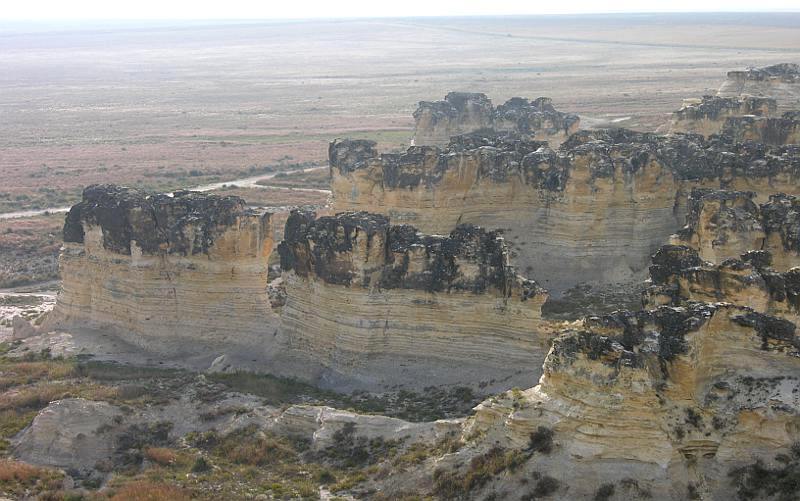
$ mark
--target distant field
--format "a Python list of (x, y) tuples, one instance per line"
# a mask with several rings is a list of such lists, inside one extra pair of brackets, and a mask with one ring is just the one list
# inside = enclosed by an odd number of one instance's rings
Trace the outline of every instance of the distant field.
[(377, 139), (384, 149), (407, 145), (412, 125), (411, 113), (419, 100), (439, 99), (450, 90), (484, 91), (498, 103), (512, 96), (551, 96), (560, 109), (581, 113), (588, 124), (619, 117), (621, 125), (648, 130), (660, 125), (683, 98), (716, 91), (728, 69), (800, 60), (800, 15), (692, 15), (370, 20), (209, 25), (96, 27), (77, 32), (30, 26), (0, 26), (0, 212), (74, 203), (85, 184), (112, 181), (161, 190), (237, 178), (262, 169), (325, 162), (328, 141), (340, 135)]

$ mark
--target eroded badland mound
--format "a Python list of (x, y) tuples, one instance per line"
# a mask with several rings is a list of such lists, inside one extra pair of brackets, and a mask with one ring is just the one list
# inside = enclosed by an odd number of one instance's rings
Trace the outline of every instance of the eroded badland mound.
[[(17, 322), (22, 343), (9, 356), (24, 355), (24, 348), (95, 332), (186, 368), (209, 367), (209, 375), (180, 372), (159, 375), (162, 402), (139, 403), (140, 393), (126, 380), (105, 403), (97, 386), (83, 386), (68, 398), (48, 405), (13, 441), (14, 455), (30, 462), (66, 469), (76, 481), (113, 485), (109, 471), (142, 472), (142, 455), (154, 445), (180, 447), (173, 463), (173, 481), (203, 497), (209, 472), (238, 471), (242, 479), (233, 496), (221, 476), (214, 476), (218, 491), (232, 497), (325, 497), (331, 495), (378, 499), (796, 499), (800, 498), (800, 139), (798, 66), (787, 64), (730, 73), (719, 94), (685, 101), (661, 134), (620, 129), (579, 130), (579, 117), (555, 110), (549, 99), (512, 99), (496, 108), (485, 94), (449, 93), (443, 101), (419, 103), (413, 146), (402, 152), (380, 152), (373, 141), (342, 139), (329, 144), (333, 214), (253, 212), (242, 199), (187, 192), (161, 196), (113, 186), (92, 186), (66, 217), (61, 265), (63, 284), (54, 311), (36, 327)], [(614, 290), (631, 307), (610, 312), (606, 298), (592, 298), (592, 291)], [(181, 454), (199, 454), (200, 464), (179, 466)], [(575, 287), (587, 291), (586, 302), (570, 305)], [(287, 218), (277, 243), (270, 220)], [(96, 377), (100, 368), (82, 367), (84, 377)], [(547, 315), (556, 300), (562, 321)], [(272, 375), (239, 374), (238, 368)]]

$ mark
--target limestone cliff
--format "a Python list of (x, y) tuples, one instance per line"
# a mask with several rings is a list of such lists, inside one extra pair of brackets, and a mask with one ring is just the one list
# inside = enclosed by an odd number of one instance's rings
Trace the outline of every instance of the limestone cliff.
[(413, 115), (416, 123), (415, 128), (414, 141), (416, 145), (446, 145), (452, 136), (467, 134), (483, 130), (492, 130), (517, 134), (525, 138), (548, 141), (553, 146), (557, 146), (579, 128), (579, 118), (575, 115), (557, 111), (549, 98), (541, 97), (532, 101), (518, 97), (513, 98), (495, 108), (485, 94), (475, 93), (451, 92), (441, 101), (422, 101)]
[(424, 385), (449, 383), (474, 384), (509, 377), (519, 382), (538, 374), (550, 339), (541, 330), (540, 309), (548, 294), (533, 281), (521, 278), (509, 264), (506, 245), (500, 235), (469, 225), (460, 225), (447, 236), (423, 235), (409, 225), (391, 225), (385, 216), (366, 213), (345, 213), (316, 219), (313, 214), (294, 212), (286, 223), (285, 239), (279, 246), (287, 298), (283, 307), (281, 331), (289, 349), (324, 366), (324, 374), (317, 378), (360, 380), (363, 386), (398, 384)]
[(266, 294), (268, 260), (273, 244), (269, 214), (250, 211), (242, 199), (182, 191), (169, 196), (109, 185), (87, 187), (82, 200), (68, 212), (64, 228), (64, 247), (60, 259), (62, 289), (49, 323), (53, 326), (110, 330), (130, 342), (162, 351), (181, 351), (189, 340), (204, 341), (221, 346), (250, 345), (258, 346), (269, 325), (270, 308)]
[[(497, 492), (520, 492), (518, 477), (538, 479), (549, 476), (557, 499), (594, 499), (604, 491), (641, 499), (721, 499), (734, 495), (742, 480), (736, 472), (761, 459), (763, 468), (782, 467), (780, 452), (790, 459), (793, 446), (800, 438), (800, 341), (793, 323), (739, 306), (695, 303), (684, 307), (665, 307), (633, 313), (625, 311), (588, 319), (564, 331), (554, 342), (544, 364), (544, 373), (537, 387), (483, 402), (464, 428), (466, 448), (439, 461), (440, 469), (458, 468), (491, 447), (520, 451), (526, 459), (523, 467), (491, 486)], [(480, 499), (481, 492), (472, 492), (470, 498)]]
[(698, 250), (701, 259), (720, 264), (727, 259), (740, 257), (749, 250), (770, 251), (772, 265), (783, 272), (795, 266), (800, 266), (800, 201), (796, 197), (783, 194), (771, 195), (768, 201), (759, 205), (754, 192), (698, 189), (691, 191), (686, 226), (672, 237), (672, 243), (686, 245)]
[(702, 99), (690, 99), (684, 100), (682, 107), (673, 114), (669, 133), (696, 133), (707, 137), (721, 132), (724, 124), (729, 117), (739, 117), (747, 115), (762, 117), (774, 116), (777, 111), (776, 99), (746, 96), (721, 97), (717, 96), (703, 96)]
[(663, 136), (620, 129), (577, 132), (555, 151), (542, 142), (475, 134), (453, 138), (446, 148), (415, 146), (400, 154), (378, 154), (372, 142), (343, 140), (331, 143), (329, 155), (332, 175), (333, 204), (335, 211), (367, 211), (385, 214), (394, 222), (412, 224), (424, 232), (447, 234), (460, 222), (500, 229), (513, 250), (512, 263), (556, 294), (580, 282), (613, 283), (644, 278), (650, 255), (682, 226), (687, 194), (693, 186), (726, 187), (765, 194), (777, 192), (798, 193), (797, 177), (800, 172), (800, 151), (794, 146), (773, 147), (754, 143), (737, 143), (721, 135), (707, 140), (695, 135)]
[(796, 112), (787, 112), (781, 117), (762, 117), (750, 116), (728, 117), (722, 127), (721, 132), (736, 141), (751, 141), (773, 145), (800, 144), (800, 121), (796, 117)]
[(752, 68), (745, 70), (731, 71), (727, 73), (727, 78), (718, 91), (718, 96), (729, 97), (744, 95), (748, 95), (764, 97), (771, 97), (776, 99), (780, 109), (795, 109), (800, 108), (800, 65), (789, 63), (782, 63), (761, 68)]

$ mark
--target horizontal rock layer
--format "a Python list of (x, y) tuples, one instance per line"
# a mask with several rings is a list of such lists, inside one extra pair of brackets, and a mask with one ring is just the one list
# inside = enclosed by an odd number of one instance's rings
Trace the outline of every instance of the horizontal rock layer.
[(702, 99), (690, 99), (684, 100), (683, 106), (673, 114), (670, 126), (670, 133), (696, 133), (707, 137), (721, 132), (727, 118), (748, 115), (763, 117), (774, 116), (777, 112), (777, 105), (775, 99), (747, 96), (722, 97), (718, 96), (703, 96)]
[(798, 191), (797, 177), (800, 172), (800, 150), (793, 146), (771, 147), (753, 143), (734, 143), (720, 136), (707, 141), (698, 136), (665, 136), (622, 130), (602, 130), (577, 132), (556, 151), (539, 142), (492, 137), (470, 136), (455, 137), (446, 148), (413, 147), (401, 154), (379, 154), (369, 141), (336, 141), (329, 147), (335, 212), (363, 210), (387, 215), (393, 223), (409, 223), (428, 233), (448, 234), (459, 222), (500, 229), (512, 250), (512, 262), (527, 275), (534, 277), (554, 294), (582, 282), (616, 283), (644, 277), (649, 256), (682, 226), (687, 194), (693, 186), (728, 187), (766, 193)]
[(514, 448), (549, 447), (533, 456), (531, 468), (560, 479), (581, 475), (581, 482), (569, 483), (572, 498), (591, 497), (599, 485), (635, 479), (656, 499), (685, 499), (689, 482), (699, 494), (712, 500), (733, 494), (735, 488), (727, 475), (731, 469), (764, 458), (771, 463), (777, 452), (787, 453), (800, 434), (800, 344), (793, 324), (783, 331), (770, 326), (781, 319), (758, 314), (743, 306), (695, 304), (684, 307), (664, 307), (635, 313), (623, 312), (588, 319), (557, 337), (545, 362), (540, 385), (524, 392), (509, 392), (506, 397), (483, 402), (465, 428), (465, 436), (479, 436), (478, 442)]
[(508, 263), (506, 246), (498, 234), (470, 226), (459, 226), (447, 237), (418, 234), (414, 227), (390, 225), (384, 216), (365, 213), (346, 213), (317, 219), (311, 214), (293, 213), (286, 225), (285, 240), (279, 246), (287, 296), (281, 314), (281, 331), (290, 349), (313, 359), (337, 377), (361, 380), (365, 386), (396, 384), (430, 385), (450, 382), (475, 383), (512, 375), (521, 380), (537, 376), (547, 347), (547, 336), (542, 333), (540, 310), (548, 295), (535, 282), (521, 278)]
[(270, 324), (271, 311), (266, 295), (268, 260), (273, 244), (269, 215), (248, 211), (242, 199), (185, 192), (176, 193), (174, 197), (147, 194), (133, 189), (94, 185), (84, 192), (83, 200), (68, 213), (64, 230), (65, 245), (60, 258), (62, 289), (48, 323), (57, 327), (109, 329), (130, 342), (158, 350), (181, 351), (187, 340), (202, 340), (222, 346), (233, 344), (261, 345)]
[(788, 63), (783, 63), (761, 68), (753, 68), (746, 70), (731, 71), (727, 73), (727, 78), (718, 91), (719, 96), (727, 97), (745, 95), (775, 98), (780, 109), (800, 109), (800, 65)]
[(544, 140), (557, 146), (579, 128), (579, 119), (577, 115), (557, 111), (549, 98), (541, 97), (532, 101), (518, 96), (495, 108), (487, 96), (481, 93), (450, 92), (442, 101), (427, 102), (422, 100), (413, 115), (416, 123), (414, 141), (416, 145), (446, 145), (453, 136), (488, 130), (518, 134), (529, 139)]
[(775, 145), (800, 144), (800, 120), (794, 118), (794, 113), (787, 113), (782, 117), (756, 117), (752, 116), (732, 117), (727, 118), (722, 127), (721, 133), (738, 141), (751, 141), (768, 144)]
[(743, 255), (741, 259), (728, 259), (718, 264), (701, 261), (696, 251), (684, 246), (665, 246), (655, 254), (651, 271), (653, 285), (646, 292), (646, 302), (654, 306), (667, 304), (677, 306), (690, 301), (713, 302), (722, 301), (747, 306), (759, 312), (780, 316), (794, 323), (800, 323), (800, 268), (794, 268), (782, 273), (771, 268), (771, 254), (767, 251), (751, 251)]
[(770, 264), (782, 272), (800, 265), (800, 201), (794, 196), (779, 194), (770, 196), (768, 202), (756, 204), (756, 193), (728, 190), (699, 189), (691, 191), (686, 226), (672, 238), (672, 243), (688, 246), (698, 250), (699, 256), (704, 260), (719, 263), (731, 258), (737, 258), (749, 251), (756, 250), (770, 252)]

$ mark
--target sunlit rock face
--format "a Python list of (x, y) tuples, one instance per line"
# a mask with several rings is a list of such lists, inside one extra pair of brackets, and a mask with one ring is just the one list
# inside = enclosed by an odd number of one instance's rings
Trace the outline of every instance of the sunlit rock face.
[(360, 382), (364, 388), (397, 384), (424, 386), (449, 383), (474, 384), (502, 379), (506, 388), (529, 377), (538, 377), (549, 339), (542, 331), (540, 310), (548, 294), (535, 282), (523, 278), (509, 265), (507, 246), (499, 234), (469, 225), (460, 225), (447, 235), (425, 235), (408, 225), (391, 225), (385, 216), (361, 212), (316, 218), (313, 214), (294, 212), (288, 220), (284, 240), (279, 247), (287, 298), (283, 307), (281, 331), (288, 349), (321, 365), (328, 381), (337, 379)]
[(770, 196), (767, 202), (757, 204), (755, 192), (698, 189), (691, 191), (686, 226), (671, 238), (673, 244), (686, 245), (697, 250), (701, 259), (720, 264), (727, 259), (738, 258), (749, 251), (768, 251), (770, 255), (770, 264), (781, 272), (800, 265), (800, 199), (782, 193)]
[(419, 146), (428, 145), (446, 146), (452, 136), (472, 133), (485, 130), (512, 133), (528, 139), (548, 141), (552, 147), (556, 147), (578, 129), (580, 121), (577, 115), (557, 111), (549, 98), (543, 97), (532, 100), (516, 97), (495, 108), (485, 94), (475, 93), (451, 92), (441, 101), (422, 101), (413, 115), (416, 123), (415, 127), (414, 144)]
[(691, 133), (700, 134), (706, 137), (720, 133), (728, 118), (751, 115), (755, 117), (771, 117), (777, 114), (777, 105), (775, 99), (749, 96), (722, 97), (718, 96), (704, 96), (700, 99), (685, 99), (681, 108), (673, 113), (669, 133)]
[(724, 97), (730, 97), (746, 95), (775, 98), (780, 110), (800, 109), (800, 65), (789, 63), (782, 63), (761, 68), (752, 68), (745, 70), (731, 71), (727, 73), (727, 78), (718, 91), (718, 95)]
[[(762, 459), (771, 468), (780, 453), (789, 455), (800, 434), (800, 342), (793, 323), (740, 306), (720, 304), (691, 303), (681, 307), (663, 307), (637, 312), (620, 311), (610, 315), (590, 318), (561, 332), (545, 360), (543, 376), (536, 387), (485, 401), (465, 426), (464, 437), (479, 437), (445, 464), (469, 464), (470, 458), (492, 446), (533, 451), (525, 468), (555, 478), (571, 499), (591, 499), (603, 484), (615, 484), (617, 490), (634, 489), (633, 498), (674, 499), (686, 499), (689, 492), (698, 492), (709, 500), (733, 496), (737, 487), (729, 472)], [(494, 488), (514, 488), (511, 480)]]
[(618, 129), (612, 130), (580, 131), (555, 150), (542, 142), (478, 134), (455, 137), (445, 148), (417, 146), (399, 154), (379, 154), (371, 141), (336, 141), (329, 146), (334, 211), (366, 211), (384, 214), (394, 223), (408, 223), (427, 233), (448, 234), (457, 224), (468, 223), (500, 230), (511, 248), (512, 262), (525, 274), (535, 278), (554, 295), (578, 283), (616, 283), (645, 278), (650, 255), (683, 226), (687, 196), (693, 187), (722, 187), (754, 191), (764, 197), (774, 192), (797, 193), (800, 153), (796, 146), (775, 147), (749, 142), (740, 144), (720, 135), (707, 140), (698, 135), (659, 135)]
[(750, 307), (755, 311), (787, 319), (796, 324), (800, 321), (800, 268), (794, 267), (782, 273), (771, 267), (771, 254), (767, 251), (748, 251), (740, 259), (732, 258), (716, 263), (701, 260), (695, 250), (684, 246), (667, 245), (654, 255), (651, 271), (651, 286), (645, 291), (645, 303), (651, 306), (668, 305), (679, 306), (693, 301), (710, 302), (722, 301)]
[(82, 200), (68, 212), (64, 228), (64, 246), (60, 259), (62, 289), (49, 323), (64, 328), (91, 328), (114, 332), (126, 341), (164, 352), (180, 351), (191, 346), (191, 341), (200, 341), (219, 346), (260, 345), (269, 329), (271, 312), (266, 293), (269, 254), (273, 246), (270, 214), (250, 211), (242, 199), (182, 191), (170, 196), (110, 185), (87, 187)]

